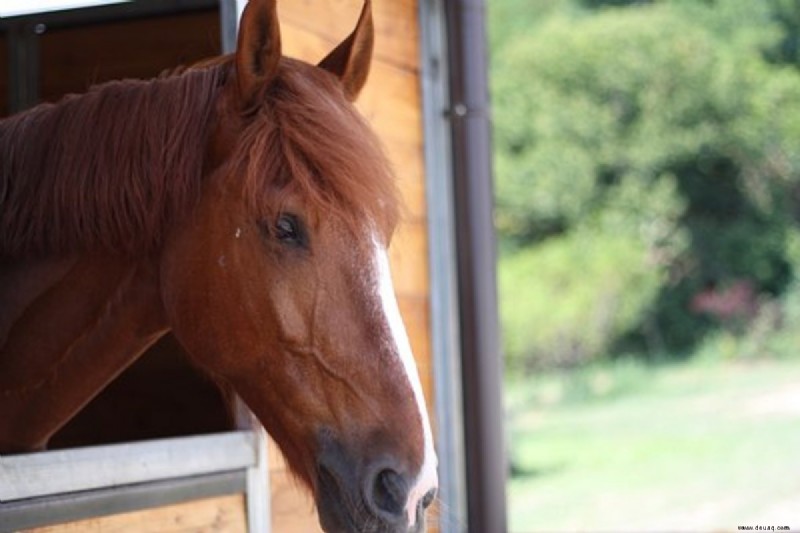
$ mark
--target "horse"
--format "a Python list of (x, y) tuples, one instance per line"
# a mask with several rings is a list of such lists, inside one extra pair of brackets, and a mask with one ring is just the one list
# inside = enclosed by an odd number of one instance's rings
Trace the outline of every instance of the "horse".
[(353, 32), (316, 65), (283, 56), (275, 0), (250, 0), (243, 13), (235, 52), (148, 80), (112, 81), (0, 121), (0, 454), (46, 449), (49, 438), (101, 390), (161, 337), (171, 332), (197, 367), (241, 397), (279, 446), (291, 470), (314, 498), (322, 528), (328, 531), (399, 532), (424, 530), (425, 513), (437, 490), (436, 455), (419, 377), (393, 289), (387, 250), (402, 211), (394, 177), (379, 140), (352, 104), (367, 80), (374, 41), (370, 1), (366, 1)]

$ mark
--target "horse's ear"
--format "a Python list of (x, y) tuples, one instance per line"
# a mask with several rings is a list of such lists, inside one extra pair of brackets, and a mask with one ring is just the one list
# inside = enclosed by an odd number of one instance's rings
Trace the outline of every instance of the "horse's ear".
[(272, 80), (276, 73), (281, 55), (281, 47), (280, 32), (276, 8), (276, 0), (249, 0), (242, 15), (235, 58), (236, 66), (236, 75), (240, 98), (245, 106), (252, 104), (258, 93)]
[(320, 62), (318, 66), (336, 75), (342, 82), (346, 97), (351, 101), (355, 100), (366, 82), (370, 68), (374, 39), (374, 30), (370, 0), (365, 0), (361, 14), (355, 29), (352, 33)]

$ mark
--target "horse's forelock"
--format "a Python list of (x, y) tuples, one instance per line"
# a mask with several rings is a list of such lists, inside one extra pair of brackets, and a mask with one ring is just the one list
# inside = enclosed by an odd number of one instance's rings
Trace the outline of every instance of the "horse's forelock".
[(376, 225), (388, 232), (395, 226), (400, 215), (400, 200), (393, 173), (379, 141), (366, 122), (346, 99), (336, 79), (319, 68), (284, 58), (280, 73), (267, 93), (265, 105), (250, 126), (249, 139), (243, 143), (238, 157), (245, 158), (244, 195), (253, 210), (269, 215), (280, 209), (281, 193), (290, 191), (300, 196), (306, 204), (324, 216), (337, 216), (353, 229)]

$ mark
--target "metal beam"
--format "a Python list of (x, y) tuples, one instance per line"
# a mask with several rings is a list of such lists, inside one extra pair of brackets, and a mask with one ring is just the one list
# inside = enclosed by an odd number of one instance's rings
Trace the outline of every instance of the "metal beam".
[(167, 479), (235, 470), (244, 470), (257, 464), (257, 435), (250, 431), (238, 431), (229, 433), (155, 440), (133, 443), (90, 447), (6, 456), (0, 456), (0, 502), (4, 502)]
[(502, 390), (502, 361), (499, 344), (499, 331), (496, 286), (496, 248), (493, 219), (493, 197), (488, 84), (487, 78), (488, 68), (484, 0), (456, 0), (446, 3), (448, 22), (452, 137), (454, 158), (454, 178), (460, 308), (465, 442), (466, 448), (469, 531), (501, 533), (506, 530), (505, 486), (507, 469), (503, 423)]
[(0, 29), (22, 22), (30, 24), (44, 24), (49, 28), (71, 27), (108, 22), (115, 22), (128, 19), (161, 16), (198, 10), (205, 10), (217, 8), (221, 0), (136, 0), (136, 1), (109, 5), (48, 12), (41, 12), (13, 17), (0, 17)]
[(239, 16), (239, 8), (236, 0), (219, 0), (221, 39), (222, 53), (230, 53), (236, 50), (237, 32)]
[(241, 493), (245, 491), (246, 475), (244, 470), (198, 476), (94, 490), (63, 495), (22, 500), (0, 504), (0, 533), (8, 533), (30, 528), (169, 505), (205, 498)]
[(18, 21), (5, 27), (6, 31), (8, 62), (8, 103), (9, 115), (24, 110), (37, 104), (39, 99), (39, 36), (42, 26), (28, 21)]
[(451, 132), (447, 111), (450, 107), (447, 33), (444, 6), (442, 0), (423, 0), (419, 2), (420, 48), (420, 73), (422, 93), (426, 186), (431, 318), (431, 337), (434, 379), (434, 397), (436, 409), (436, 441), (439, 460), (439, 513), (437, 526), (442, 533), (465, 532), (467, 525), (463, 405), (461, 382), (461, 372), (459, 328), (459, 303), (457, 277), (455, 216)]

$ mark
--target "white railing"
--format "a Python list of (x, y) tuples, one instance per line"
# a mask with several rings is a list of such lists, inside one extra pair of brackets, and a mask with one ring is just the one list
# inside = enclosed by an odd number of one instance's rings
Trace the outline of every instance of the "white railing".
[(0, 456), (0, 532), (4, 533), (26, 528), (166, 505), (225, 494), (245, 493), (247, 501), (248, 530), (259, 533), (269, 531), (269, 494), (265, 434), (260, 427), (251, 430), (214, 434), (6, 456)]

